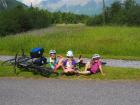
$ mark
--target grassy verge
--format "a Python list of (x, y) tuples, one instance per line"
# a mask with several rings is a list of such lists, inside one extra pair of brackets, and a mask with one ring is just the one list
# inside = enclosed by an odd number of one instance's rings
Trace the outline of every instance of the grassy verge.
[(22, 71), (18, 69), (17, 71), (17, 75), (15, 75), (14, 71), (12, 66), (0, 66), (0, 77), (19, 77), (32, 78), (32, 77), (35, 78), (40, 78), (43, 76), (40, 75), (35, 74), (37, 75), (33, 74), (35, 73), (24, 71)]
[[(85, 79), (100, 80), (140, 80), (140, 69), (123, 68), (121, 68), (107, 67), (103, 67), (104, 71), (106, 74), (106, 76), (103, 76), (99, 73), (94, 75), (90, 75), (84, 76), (86, 75), (74, 76), (58, 76), (56, 77), (50, 76), (50, 78), (67, 79)], [(13, 67), (9, 66), (0, 66), (0, 77), (17, 77), (32, 78), (36, 78), (34, 79), (41, 78), (45, 78), (41, 76), (42, 75), (31, 73), (33, 72), (21, 71), (19, 69), (16, 76), (13, 71)], [(61, 73), (61, 70), (59, 70), (59, 73)]]
[(47, 56), (50, 49), (56, 49), (59, 55), (60, 54), (65, 54), (67, 50), (71, 49), (72, 50), (73, 50), (76, 56), (80, 54), (84, 55), (86, 57), (91, 57), (93, 53), (98, 53), (102, 55), (106, 58), (125, 59), (129, 59), (140, 60), (139, 52), (140, 46), (140, 40), (139, 42), (140, 36), (140, 28), (138, 27), (111, 27), (107, 26), (101, 27), (92, 27), (82, 26), (78, 25), (78, 26), (65, 25), (65, 26), (58, 25), (50, 28), (32, 31), (27, 33), (22, 33), (18, 35), (13, 36), (9, 36), (2, 38), (0, 38), (0, 54), (7, 55), (15, 54), (18, 51), (22, 48), (28, 53), (29, 53), (30, 49), (34, 47), (41, 47), (45, 48), (46, 54)]

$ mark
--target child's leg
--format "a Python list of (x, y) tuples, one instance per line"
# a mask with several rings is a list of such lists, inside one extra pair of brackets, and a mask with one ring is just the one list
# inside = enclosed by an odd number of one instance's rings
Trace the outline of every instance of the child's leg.
[(79, 74), (90, 74), (91, 72), (87, 70), (90, 69), (90, 62), (87, 62), (86, 67), (85, 65), (85, 70), (83, 71), (78, 71)]
[(56, 72), (61, 66), (62, 65), (57, 65), (59, 64), (55, 65), (54, 72)]
[(90, 70), (90, 62), (87, 62), (86, 67), (85, 65), (85, 70), (83, 71), (88, 71), (89, 68)]
[(90, 71), (84, 71), (80, 72), (80, 71), (77, 73), (82, 74), (86, 74), (84, 75), (88, 74), (92, 74), (91, 73)]
[(64, 69), (63, 71), (64, 73), (68, 73), (70, 71), (68, 69)]
[(63, 70), (64, 69), (63, 66), (63, 59), (64, 58), (60, 59), (58, 63), (55, 67), (54, 72), (56, 72), (61, 66)]
[(68, 69), (64, 69), (64, 73), (73, 72), (75, 72), (75, 70), (70, 68), (66, 68)]

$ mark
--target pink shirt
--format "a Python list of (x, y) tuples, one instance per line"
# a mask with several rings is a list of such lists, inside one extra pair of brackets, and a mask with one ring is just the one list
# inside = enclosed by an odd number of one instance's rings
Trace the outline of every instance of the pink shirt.
[(97, 73), (98, 69), (99, 71), (99, 66), (101, 66), (101, 62), (98, 60), (99, 61), (95, 61), (91, 66), (91, 72), (93, 73)]

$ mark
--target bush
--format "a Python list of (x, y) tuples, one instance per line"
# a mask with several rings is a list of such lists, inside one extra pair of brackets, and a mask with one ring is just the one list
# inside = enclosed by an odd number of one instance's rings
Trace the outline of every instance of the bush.
[(102, 23), (102, 16), (100, 15), (98, 16), (96, 16), (88, 19), (86, 23), (86, 24), (90, 26), (95, 25), (93, 26), (102, 25), (103, 21)]

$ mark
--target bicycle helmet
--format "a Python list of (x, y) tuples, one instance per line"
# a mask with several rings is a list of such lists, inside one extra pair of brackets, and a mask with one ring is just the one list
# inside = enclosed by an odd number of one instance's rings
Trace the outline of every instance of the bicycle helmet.
[(51, 50), (50, 49), (49, 54), (56, 54), (56, 51), (55, 50)]
[(94, 54), (92, 57), (92, 59), (100, 58), (100, 55), (98, 54)]
[(66, 55), (68, 57), (73, 57), (73, 52), (70, 50), (69, 50)]

